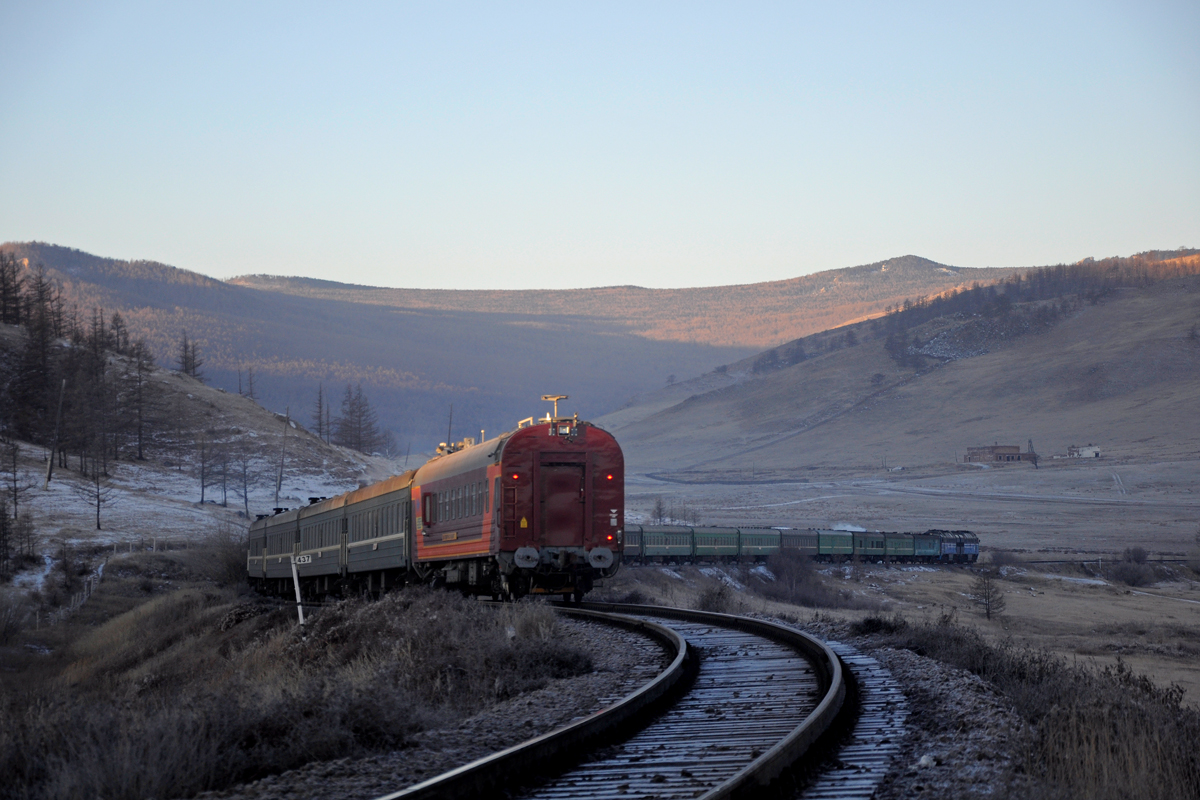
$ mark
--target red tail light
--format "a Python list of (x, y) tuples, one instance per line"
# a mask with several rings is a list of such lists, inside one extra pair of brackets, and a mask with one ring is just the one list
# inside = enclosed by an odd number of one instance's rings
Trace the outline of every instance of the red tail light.
[(607, 538), (608, 541), (612, 541), (614, 538), (614, 536), (612, 534), (608, 534), (606, 538)]
[(613, 475), (611, 474), (609, 474), (605, 477), (607, 477), (607, 480), (613, 480)]

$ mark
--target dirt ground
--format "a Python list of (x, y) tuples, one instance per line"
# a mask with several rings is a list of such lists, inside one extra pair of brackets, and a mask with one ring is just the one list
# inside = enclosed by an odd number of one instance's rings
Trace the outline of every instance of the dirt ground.
[[(706, 525), (856, 526), (871, 530), (969, 529), (980, 535), (984, 563), (995, 557), (1014, 562), (1003, 568), (1006, 609), (999, 619), (986, 620), (969, 597), (973, 574), (961, 568), (869, 565), (824, 570), (824, 579), (841, 584), (857, 596), (877, 599), (885, 613), (897, 612), (914, 619), (951, 613), (997, 640), (1005, 638), (1072, 658), (1112, 664), (1119, 657), (1160, 684), (1177, 683), (1187, 689), (1186, 702), (1200, 708), (1200, 577), (1187, 566), (1200, 560), (1200, 463), (1100, 459), (1095, 462), (1056, 462), (1036, 470), (1023, 464), (985, 470), (953, 464), (940, 471), (815, 474), (806, 482), (683, 485), (639, 475), (628, 475), (628, 515), (630, 522), (647, 521), (656, 498), (662, 497), (667, 507), (688, 508)], [(1151, 584), (1134, 588), (1115, 579), (1111, 570), (1129, 547), (1141, 547), (1148, 551), (1155, 578)], [(862, 617), (863, 611), (819, 611), (839, 617)]]

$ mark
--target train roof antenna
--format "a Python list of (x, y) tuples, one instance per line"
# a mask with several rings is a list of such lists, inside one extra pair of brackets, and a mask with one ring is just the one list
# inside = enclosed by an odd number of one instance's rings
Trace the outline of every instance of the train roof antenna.
[(553, 415), (554, 419), (558, 419), (558, 401), (561, 400), (569, 399), (569, 396), (565, 395), (541, 395), (541, 400), (554, 403), (554, 411)]

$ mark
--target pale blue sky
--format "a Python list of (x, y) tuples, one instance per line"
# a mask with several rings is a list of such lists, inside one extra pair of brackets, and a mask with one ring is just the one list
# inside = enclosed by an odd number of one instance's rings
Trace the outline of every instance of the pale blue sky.
[(84, 3), (7, 0), (0, 7), (0, 241), (37, 239), (117, 258), (148, 258), (220, 277), (261, 271), (390, 286), (459, 288), (713, 285), (778, 279), (911, 253), (962, 266), (1017, 266), (1200, 244), (1200, 3), (828, 3), (438, 4), (360, 3)]

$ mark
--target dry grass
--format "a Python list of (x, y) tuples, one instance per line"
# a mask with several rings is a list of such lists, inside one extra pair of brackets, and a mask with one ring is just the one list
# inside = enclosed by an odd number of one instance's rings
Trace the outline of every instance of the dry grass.
[(902, 619), (867, 618), (856, 626), (860, 633), (886, 634), (892, 643), (979, 674), (1007, 696), (1017, 712), (1030, 722), (1035, 734), (1028, 747), (1025, 769), (1042, 780), (1045, 797), (1103, 800), (1134, 797), (1157, 800), (1200, 796), (1200, 757), (1193, 746), (1200, 736), (1200, 712), (1182, 705), (1183, 691), (1178, 687), (1160, 688), (1122, 662), (1100, 669), (1071, 663), (1047, 653), (1020, 648), (1008, 642), (990, 646), (978, 632), (948, 623), (909, 625)]
[[(562, 644), (553, 612), (538, 603), (523, 604), (496, 610), (448, 593), (419, 590), (400, 591), (376, 603), (349, 601), (317, 611), (306, 628), (296, 627), (292, 610), (238, 597), (236, 589), (211, 586), (164, 593), (81, 634), (60, 652), (18, 673), (0, 674), (4, 691), (0, 708), (0, 796), (18, 798), (129, 798), (186, 796), (295, 767), (303, 763), (399, 747), (416, 731), (462, 719), (496, 701), (544, 685), (549, 679), (591, 671), (589, 656)], [(113, 590), (137, 593), (141, 570), (114, 582)]]

